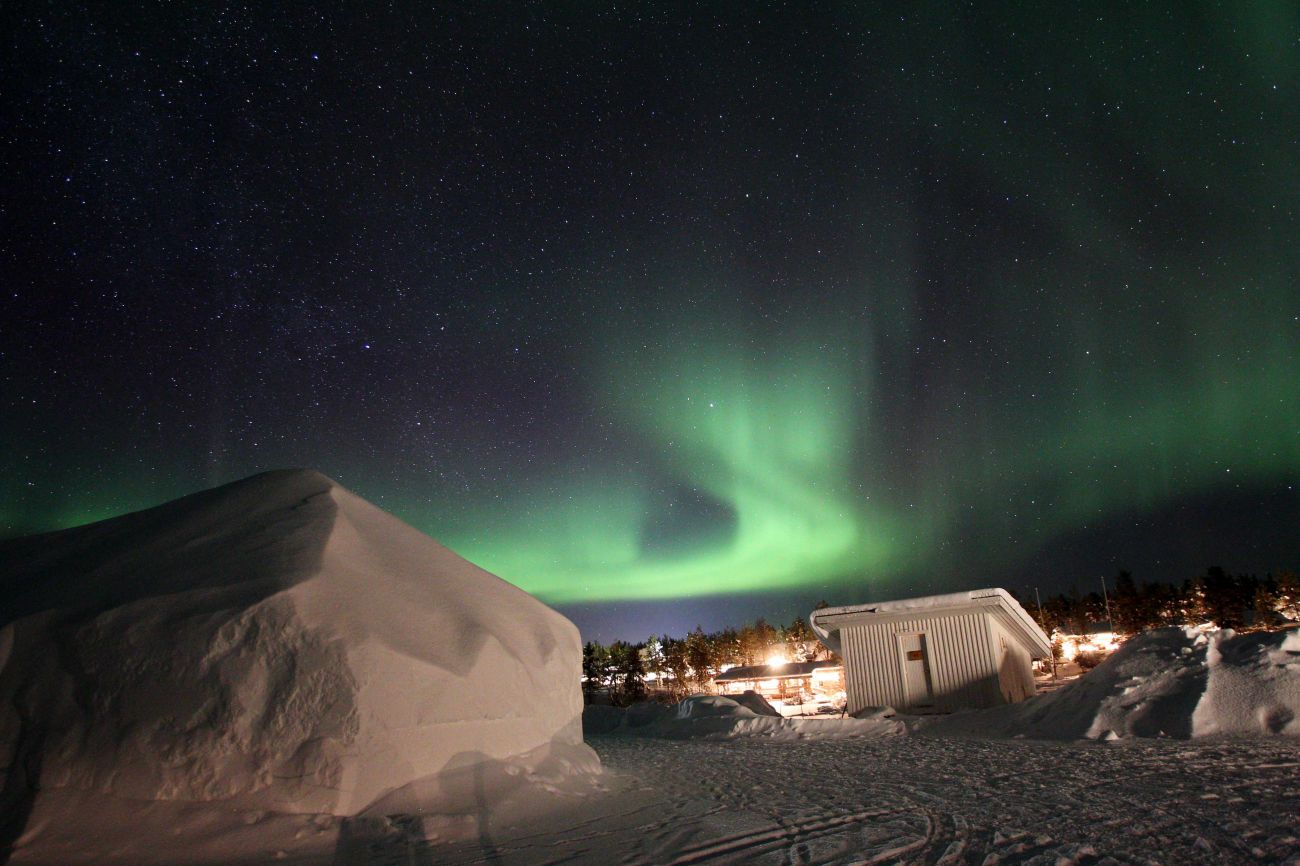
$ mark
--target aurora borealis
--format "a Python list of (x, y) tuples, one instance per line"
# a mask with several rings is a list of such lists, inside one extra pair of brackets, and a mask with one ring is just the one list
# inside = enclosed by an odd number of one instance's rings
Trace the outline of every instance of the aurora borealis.
[(2, 10), (5, 197), (0, 248), (0, 526), (7, 535), (78, 525), (283, 465), (312, 465), (477, 562), (571, 613), (586, 635), (605, 640), (803, 612), (822, 597), (835, 604), (988, 585), (1056, 592), (1129, 568), (1141, 579), (1182, 579), (1211, 564), (1256, 571), (1300, 567), (1300, 14), (1291, 3), (1100, 10), (1092, 4), (956, 9), (939, 6), (590, 7), (565, 4), (412, 10), (272, 8), (102, 12), (13, 3)]

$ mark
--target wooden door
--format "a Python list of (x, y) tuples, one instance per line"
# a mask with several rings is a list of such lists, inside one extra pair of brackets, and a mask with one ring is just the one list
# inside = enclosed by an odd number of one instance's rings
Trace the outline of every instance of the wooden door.
[(903, 674), (904, 693), (908, 706), (919, 707), (933, 704), (933, 691), (927, 642), (925, 633), (898, 634), (899, 648)]

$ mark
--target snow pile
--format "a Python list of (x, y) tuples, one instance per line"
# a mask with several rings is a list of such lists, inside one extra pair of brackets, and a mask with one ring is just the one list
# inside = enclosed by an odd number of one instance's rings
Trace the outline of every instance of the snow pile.
[(643, 727), (665, 719), (674, 717), (676, 712), (675, 706), (668, 706), (654, 702), (641, 702), (628, 707), (624, 712), (621, 724), (634, 728)]
[(679, 720), (687, 720), (718, 717), (752, 718), (759, 715), (730, 697), (707, 695), (696, 695), (688, 697), (677, 704), (675, 718)]
[(393, 797), (434, 811), (482, 807), (482, 784), (469, 806), (467, 777), (518, 776), (542, 766), (582, 774), (598, 765), (581, 741), (580, 642), (574, 625), (524, 592), (464, 560), (431, 539), (313, 471), (273, 472), (102, 523), (0, 545), (0, 594), (7, 602), (0, 620), (0, 767), (6, 767), (0, 814), (27, 815), (54, 789), (135, 801), (222, 802), (222, 807), (352, 816)]
[(582, 718), (583, 735), (603, 734), (611, 732), (624, 723), (626, 712), (624, 708), (600, 704), (584, 706)]
[(1059, 690), (1019, 704), (960, 714), (923, 723), (923, 729), (930, 733), (1028, 737), (1052, 739), (1115, 739), (1125, 737), (1197, 737), (1218, 734), (1245, 735), (1300, 734), (1300, 631), (1238, 635), (1228, 629), (1208, 636), (1195, 629), (1165, 628), (1134, 637), (1091, 672)]
[(1260, 633), (1236, 636), (1226, 630), (1210, 640), (1205, 652), (1209, 673), (1206, 692), (1192, 715), (1192, 727), (1195, 736), (1218, 734), (1279, 734), (1300, 736), (1300, 659), (1300, 628), (1278, 633)]
[(670, 739), (726, 740), (744, 738), (757, 738), (783, 741), (834, 740), (902, 734), (906, 731), (903, 723), (881, 718), (863, 719), (841, 718), (784, 718), (779, 715), (756, 712), (731, 697), (697, 695), (669, 707), (653, 703), (637, 704), (624, 710), (606, 707), (588, 707), (583, 714), (587, 733), (630, 735)]
[(782, 716), (783, 713), (774, 707), (764, 696), (753, 690), (747, 690), (742, 693), (732, 696), (732, 699), (742, 706), (748, 708), (757, 715), (764, 716)]

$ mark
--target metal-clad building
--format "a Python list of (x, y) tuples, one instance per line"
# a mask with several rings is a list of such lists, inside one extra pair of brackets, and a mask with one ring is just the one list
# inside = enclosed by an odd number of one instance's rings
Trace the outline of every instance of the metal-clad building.
[(947, 711), (1017, 702), (1035, 694), (1031, 659), (1050, 657), (1050, 641), (1036, 623), (1004, 589), (993, 588), (945, 595), (817, 610), (810, 615), (811, 625), (821, 640), (843, 658), (849, 713), (868, 707), (887, 706), (915, 711)]

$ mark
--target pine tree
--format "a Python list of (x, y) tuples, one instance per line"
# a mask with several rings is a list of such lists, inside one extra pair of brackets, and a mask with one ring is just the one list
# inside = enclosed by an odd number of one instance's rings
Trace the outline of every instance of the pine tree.
[(752, 624), (746, 623), (739, 629), (737, 639), (738, 646), (737, 659), (739, 664), (747, 666), (758, 664), (762, 661), (762, 650), (760, 640)]
[(739, 632), (736, 628), (728, 627), (709, 636), (714, 646), (712, 653), (716, 664), (720, 667), (727, 664), (742, 664), (742, 652)]
[(1253, 576), (1230, 576), (1222, 567), (1213, 566), (1199, 579), (1206, 616), (1222, 628), (1239, 628), (1243, 623), (1243, 616), (1247, 607), (1253, 603), (1254, 589), (1258, 582)]
[(1300, 575), (1290, 570), (1281, 572), (1273, 578), (1273, 611), (1292, 620), (1300, 620)]
[(1116, 577), (1114, 596), (1110, 599), (1111, 614), (1115, 631), (1124, 634), (1136, 634), (1148, 626), (1143, 613), (1141, 600), (1142, 596), (1131, 573), (1122, 569)]
[(757, 654), (757, 664), (765, 663), (767, 659), (781, 642), (780, 636), (776, 628), (767, 622), (765, 618), (759, 617), (754, 624), (755, 641), (758, 648)]
[(610, 683), (610, 677), (612, 669), (609, 649), (596, 642), (590, 641), (584, 645), (582, 666), (584, 679), (583, 684), (583, 690), (589, 704), (599, 692), (608, 691)]
[(683, 697), (688, 691), (688, 676), (690, 668), (686, 651), (686, 641), (672, 638), (665, 635), (661, 642), (664, 658), (664, 669), (672, 675), (673, 681), (669, 691), (676, 697)]
[(714, 649), (712, 643), (698, 624), (688, 635), (686, 639), (686, 660), (691, 670), (695, 684), (702, 690), (707, 691), (715, 673), (715, 664)]
[(819, 654), (821, 646), (811, 628), (803, 618), (797, 618), (784, 629), (783, 637), (787, 647), (787, 655), (793, 660), (802, 662), (815, 660)]
[(664, 658), (663, 647), (659, 637), (652, 634), (646, 639), (642, 653), (645, 669), (657, 677), (664, 671)]
[(616, 641), (609, 648), (612, 702), (618, 705), (627, 705), (645, 698), (645, 673), (641, 660), (640, 648), (622, 641)]

